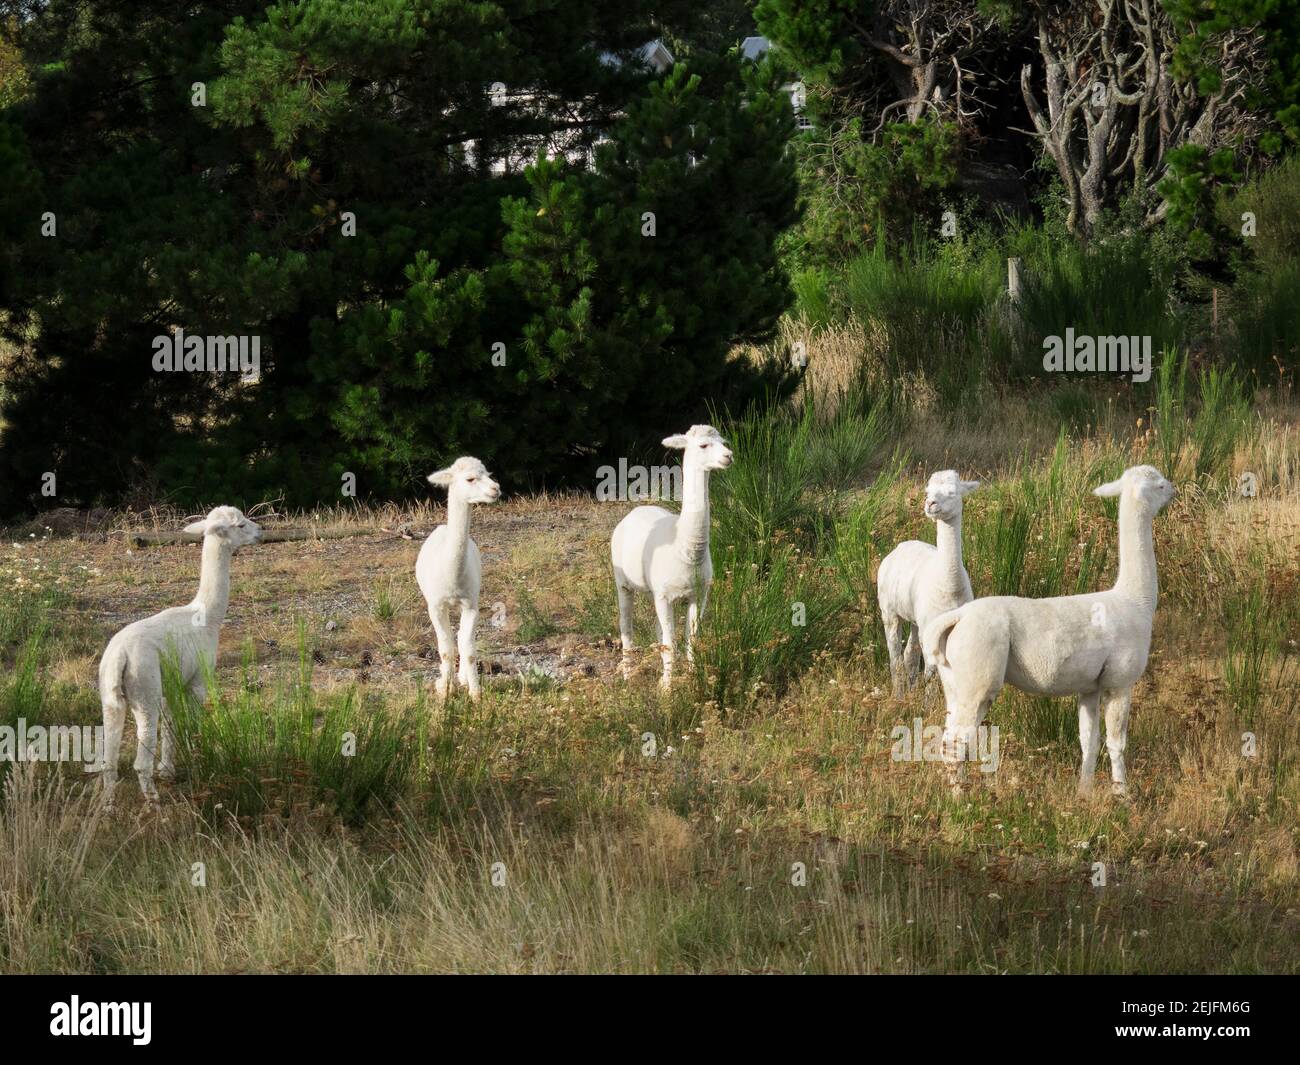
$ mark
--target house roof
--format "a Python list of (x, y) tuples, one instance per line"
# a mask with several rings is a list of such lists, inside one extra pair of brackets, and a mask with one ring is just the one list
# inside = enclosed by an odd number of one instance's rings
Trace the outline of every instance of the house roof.
[[(652, 68), (658, 73), (662, 73), (675, 63), (675, 58), (671, 52), (660, 39), (656, 39), (645, 44), (636, 49), (635, 54), (639, 60)], [(621, 65), (622, 59), (614, 53), (606, 51), (600, 54), (600, 61), (609, 65)]]

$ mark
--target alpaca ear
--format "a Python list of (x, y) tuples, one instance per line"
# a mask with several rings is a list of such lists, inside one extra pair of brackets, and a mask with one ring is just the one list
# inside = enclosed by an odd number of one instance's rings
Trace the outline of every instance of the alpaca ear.
[(1097, 487), (1094, 491), (1094, 495), (1105, 498), (1116, 497), (1121, 496), (1123, 489), (1123, 481), (1122, 478)]
[(202, 536), (206, 534), (207, 528), (206, 518), (190, 524), (185, 527), (183, 533)]
[(959, 481), (959, 493), (963, 496), (979, 488), (982, 482), (978, 481)]
[(427, 479), (430, 483), (440, 487), (449, 487), (453, 480), (453, 470), (449, 467), (430, 474)]
[(689, 441), (687, 436), (683, 434), (677, 434), (663, 439), (662, 444), (665, 448), (674, 449), (683, 449), (687, 448)]

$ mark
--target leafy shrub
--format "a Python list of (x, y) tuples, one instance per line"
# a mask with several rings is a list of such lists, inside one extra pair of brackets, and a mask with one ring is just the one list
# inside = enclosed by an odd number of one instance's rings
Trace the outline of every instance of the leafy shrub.
[(175, 658), (164, 661), (164, 690), (174, 716), (179, 768), (188, 774), (196, 802), (209, 813), (221, 809), (243, 817), (272, 812), (286, 813), (298, 803), (326, 803), (347, 821), (361, 821), (372, 802), (382, 806), (394, 803), (412, 783), (418, 753), (424, 750), (427, 717), (420, 702), (400, 712), (363, 698), (354, 687), (342, 693), (323, 694), (313, 690), (311, 660), (300, 628), (300, 674), (289, 683), (264, 692), (253, 680), (252, 654), (245, 655), (245, 683), (233, 695), (222, 691), (214, 676), (209, 675), (210, 706), (201, 707), (181, 681)]
[(724, 713), (748, 708), (764, 689), (780, 691), (820, 653), (845, 642), (844, 609), (851, 601), (849, 591), (823, 553), (832, 543), (843, 490), (862, 473), (888, 435), (891, 415), (885, 399), (870, 400), (861, 392), (826, 418), (818, 416), (810, 399), (795, 408), (776, 408), (736, 420), (725, 427), (736, 457), (733, 466), (715, 480), (713, 553), (715, 574), (702, 641), (696, 659), (698, 689)]
[(1195, 480), (1203, 483), (1214, 478), (1225, 480), (1231, 477), (1231, 460), (1237, 444), (1250, 430), (1252, 417), (1250, 403), (1240, 380), (1231, 370), (1212, 367), (1198, 372), (1195, 378), (1200, 399), (1194, 410), (1189, 388), (1188, 360), (1183, 352), (1164, 350), (1156, 374), (1156, 407), (1153, 420), (1164, 474), (1174, 480)]

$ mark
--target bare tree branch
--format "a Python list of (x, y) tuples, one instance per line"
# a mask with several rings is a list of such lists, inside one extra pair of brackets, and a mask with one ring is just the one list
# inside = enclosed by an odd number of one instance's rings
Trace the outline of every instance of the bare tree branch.
[(1152, 193), (1166, 171), (1166, 153), (1183, 144), (1197, 144), (1213, 150), (1255, 127), (1260, 119), (1245, 107), (1246, 90), (1262, 68), (1259, 35), (1245, 30), (1225, 34), (1219, 43), (1225, 74), (1219, 88), (1207, 97), (1173, 77), (1169, 64), (1178, 37), (1168, 16), (1156, 0), (1042, 0), (1035, 6), (1041, 67), (1026, 63), (1021, 72), (1021, 91), (1035, 131), (1065, 184), (1068, 208), (1067, 223), (1073, 232), (1086, 236), (1122, 188), (1133, 187), (1148, 200), (1147, 222), (1163, 217), (1163, 207)]

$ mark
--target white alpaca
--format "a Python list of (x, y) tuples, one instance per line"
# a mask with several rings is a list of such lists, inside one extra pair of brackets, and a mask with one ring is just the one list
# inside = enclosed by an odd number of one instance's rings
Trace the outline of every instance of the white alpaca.
[(709, 472), (730, 467), (734, 456), (719, 433), (709, 425), (695, 425), (688, 432), (663, 439), (663, 447), (683, 450), (682, 507), (680, 514), (650, 504), (633, 509), (617, 526), (611, 538), (611, 555), (618, 596), (624, 677), (630, 675), (633, 644), (632, 612), (634, 592), (649, 593), (653, 597), (661, 635), (663, 672), (660, 685), (667, 689), (671, 684), (674, 653), (674, 605), (683, 598), (689, 603), (685, 647), (688, 661), (693, 661), (692, 642), (705, 607), (712, 578), (710, 550)]
[[(881, 562), (877, 575), (877, 597), (886, 637), (895, 698), (900, 697), (919, 672), (921, 635), (928, 621), (973, 599), (971, 583), (962, 562), (961, 525), (964, 496), (979, 487), (980, 481), (962, 481), (954, 470), (934, 472), (927, 485), (924, 512), (936, 525), (936, 545), (913, 540), (901, 543)], [(904, 649), (903, 625), (911, 624)], [(926, 676), (933, 674), (933, 663), (926, 661)]]
[(978, 599), (932, 620), (922, 635), (927, 655), (937, 664), (947, 703), (943, 750), (953, 784), (958, 783), (964, 753), (1004, 682), (1035, 695), (1079, 696), (1079, 727), (1082, 752), (1079, 794), (1091, 793), (1099, 745), (1099, 707), (1105, 706), (1106, 736), (1115, 795), (1124, 795), (1128, 787), (1124, 759), (1132, 689), (1147, 665), (1158, 587), (1152, 532), (1153, 517), (1174, 497), (1174, 487), (1153, 466), (1130, 467), (1118, 480), (1095, 489), (1096, 496), (1119, 497), (1119, 573), (1111, 591), (1043, 599), (996, 597)]
[[(158, 802), (154, 780), (155, 751), (160, 745), (158, 775), (163, 780), (174, 779), (175, 744), (170, 710), (163, 695), (162, 656), (175, 654), (182, 680), (200, 703), (206, 699), (205, 671), (215, 669), (220, 631), (229, 603), (231, 554), (239, 547), (260, 541), (263, 530), (235, 507), (223, 506), (213, 509), (204, 520), (187, 525), (184, 532), (204, 537), (199, 591), (191, 604), (166, 610), (126, 626), (111, 639), (100, 661), (99, 686), (105, 730), (104, 749), (98, 764), (107, 804), (111, 806), (118, 777), (118, 759), (128, 707), (136, 722), (137, 750), (134, 766), (142, 793), (150, 804)], [(161, 721), (161, 745), (157, 740)]]
[(440, 661), (440, 671), (436, 689), (439, 700), (445, 699), (451, 686), (454, 647), (451, 614), (453, 604), (461, 610), (458, 639), (460, 661), (458, 679), (476, 701), (481, 689), (475, 652), (475, 634), (478, 616), (482, 572), (479, 548), (469, 536), (470, 506), (475, 503), (494, 503), (500, 498), (500, 489), (480, 460), (472, 457), (460, 457), (449, 467), (429, 475), (429, 483), (448, 489), (447, 523), (434, 529), (422, 546), (416, 564), (416, 580), (425, 598), (436, 634)]

